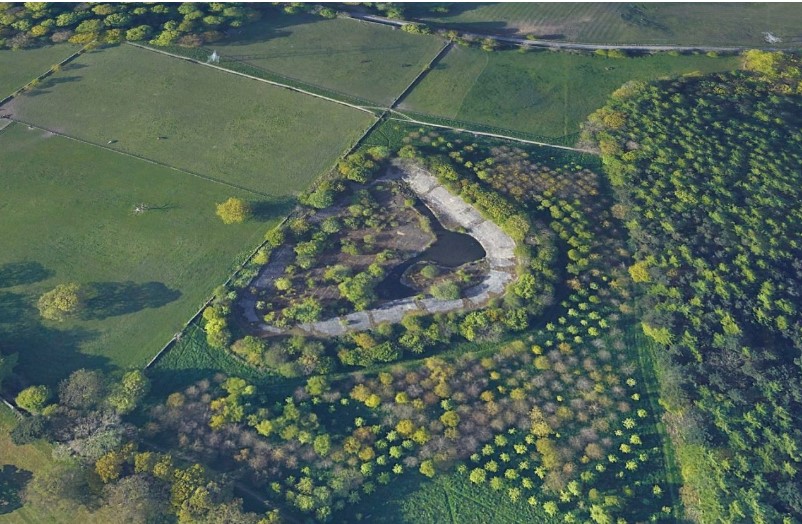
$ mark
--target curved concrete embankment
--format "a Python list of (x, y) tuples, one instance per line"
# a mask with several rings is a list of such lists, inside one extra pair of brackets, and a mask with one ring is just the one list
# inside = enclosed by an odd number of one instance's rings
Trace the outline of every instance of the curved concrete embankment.
[[(350, 331), (361, 331), (371, 329), (382, 323), (398, 323), (408, 312), (433, 313), (475, 309), (484, 306), (490, 299), (502, 295), (506, 287), (515, 277), (516, 271), (515, 242), (494, 223), (484, 218), (478, 210), (444, 188), (435, 177), (419, 166), (411, 162), (396, 160), (391, 167), (409, 186), (446, 227), (461, 227), (481, 244), (485, 251), (489, 267), (488, 275), (478, 284), (466, 290), (464, 298), (449, 301), (432, 298), (419, 299), (409, 298), (388, 302), (377, 308), (310, 323), (301, 324), (285, 329), (270, 326), (262, 321), (255, 309), (256, 299), (247, 292), (240, 301), (248, 321), (258, 325), (258, 329), (265, 335), (298, 332), (319, 336), (338, 336)], [(285, 246), (275, 252), (271, 262), (264, 267), (250, 285), (262, 289), (272, 285), (273, 281), (280, 276), (291, 258), (291, 250)]]

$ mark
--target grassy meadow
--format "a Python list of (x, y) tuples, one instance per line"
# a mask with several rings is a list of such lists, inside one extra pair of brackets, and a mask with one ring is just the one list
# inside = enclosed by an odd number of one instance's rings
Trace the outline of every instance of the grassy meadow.
[(528, 133), (552, 140), (564, 137), (570, 142), (587, 116), (603, 104), (611, 92), (630, 80), (647, 80), (699, 71), (703, 73), (735, 69), (738, 65), (738, 57), (709, 57), (705, 55), (677, 56), (662, 54), (631, 58), (610, 58), (592, 55), (545, 51), (522, 52), (510, 50), (488, 53), (479, 49), (454, 46), (449, 52), (402, 102), (401, 109), (469, 123), (475, 123)]
[(4, 98), (45, 72), (52, 66), (60, 62), (78, 50), (81, 46), (67, 44), (28, 49), (8, 50), (0, 50), (0, 99)]
[(675, 3), (648, 4), (560, 3), (517, 3), (500, 3), (464, 4), (452, 7), (449, 14), (435, 16), (429, 13), (421, 14), (423, 18), (439, 24), (474, 32), (505, 35), (532, 35), (544, 39), (592, 43), (707, 45), (714, 46), (767, 46), (763, 32), (770, 32), (783, 40), (771, 46), (776, 47), (796, 47), (802, 42), (802, 10), (794, 3)]
[[(4, 250), (0, 254), (0, 346), (21, 355), (17, 370), (34, 382), (55, 383), (76, 368), (142, 367), (228, 276), (236, 260), (256, 246), (264, 233), (289, 207), (283, 200), (260, 201), (260, 218), (240, 225), (224, 225), (215, 214), (215, 204), (233, 195), (255, 201), (255, 195), (98, 148), (13, 124), (0, 133), (0, 189), (4, 196), (0, 212)], [(41, 320), (35, 306), (38, 296), (61, 282), (81, 282), (92, 296), (80, 318), (59, 323)], [(143, 202), (154, 209), (135, 215), (134, 207)]]
[(336, 514), (335, 519), (339, 518), (351, 522), (358, 520), (360, 515), (363, 521), (390, 524), (483, 524), (487, 523), (512, 524), (540, 523), (545, 524), (561, 522), (561, 518), (550, 518), (541, 507), (534, 507), (522, 498), (513, 504), (504, 491), (494, 491), (486, 485), (478, 486), (471, 483), (467, 474), (456, 472), (438, 475), (432, 480), (426, 479), (417, 472), (412, 472), (386, 486), (378, 488), (373, 494), (364, 497), (357, 505), (346, 510), (347, 514)]
[(293, 195), (304, 189), (317, 176), (332, 165), (334, 161), (362, 132), (372, 121), (372, 115), (339, 105), (127, 45), (123, 45), (84, 54), (33, 91), (13, 100), (4, 107), (21, 120), (115, 149), (135, 154), (273, 197)]
[(318, 16), (302, 15), (295, 16), (283, 15), (244, 27), (240, 33), (228, 40), (207, 46), (220, 54), (222, 67), (236, 66), (238, 62), (248, 64), (260, 70), (286, 76), (296, 80), (362, 100), (386, 105), (398, 96), (435, 55), (444, 43), (435, 36), (412, 35), (399, 30), (370, 23), (347, 19), (324, 19)]

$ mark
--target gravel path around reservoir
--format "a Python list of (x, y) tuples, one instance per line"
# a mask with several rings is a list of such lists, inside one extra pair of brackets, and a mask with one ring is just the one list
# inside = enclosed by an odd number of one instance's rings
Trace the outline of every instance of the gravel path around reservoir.
[[(447, 228), (464, 228), (465, 232), (475, 238), (484, 248), (489, 266), (489, 273), (480, 283), (466, 290), (464, 298), (453, 300), (442, 300), (431, 298), (418, 299), (414, 297), (388, 302), (374, 309), (355, 312), (347, 315), (294, 326), (290, 328), (280, 328), (266, 324), (255, 309), (256, 297), (247, 291), (238, 302), (244, 311), (246, 320), (257, 327), (264, 336), (293, 333), (325, 337), (339, 336), (348, 332), (370, 330), (382, 323), (399, 323), (408, 312), (431, 313), (443, 313), (452, 311), (478, 309), (492, 299), (503, 295), (506, 287), (516, 276), (515, 242), (494, 223), (484, 218), (478, 210), (444, 188), (435, 177), (415, 163), (396, 159), (389, 169), (389, 177), (400, 176)], [(292, 249), (288, 246), (283, 246), (274, 253), (269, 263), (261, 269), (249, 286), (262, 289), (272, 286), (275, 279), (282, 275), (285, 267), (292, 259)]]

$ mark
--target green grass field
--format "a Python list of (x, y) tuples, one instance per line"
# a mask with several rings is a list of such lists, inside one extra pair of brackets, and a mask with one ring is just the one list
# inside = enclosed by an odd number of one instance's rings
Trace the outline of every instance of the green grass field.
[[(642, 4), (564, 3), (519, 3), (491, 3), (453, 6), (450, 14), (443, 16), (423, 15), (427, 20), (473, 32), (506, 35), (530, 35), (551, 40), (594, 43), (665, 44), (728, 46), (752, 46), (797, 47), (802, 41), (802, 9), (798, 3), (683, 3)], [(770, 32), (783, 40), (779, 43), (767, 44), (763, 32)]]
[(346, 19), (327, 20), (317, 16), (278, 16), (244, 28), (241, 33), (231, 40), (211, 45), (221, 56), (221, 65), (225, 67), (232, 60), (241, 61), (256, 67), (351, 96), (386, 105), (398, 96), (443, 46), (443, 41), (433, 36), (412, 35), (399, 30), (374, 24)]
[(37, 90), (13, 100), (4, 107), (21, 120), (102, 145), (114, 140), (108, 147), (128, 152), (273, 196), (292, 195), (302, 190), (334, 161), (370, 124), (373, 117), (364, 112), (127, 45), (123, 45), (85, 54), (45, 82)]
[[(239, 225), (224, 226), (215, 214), (215, 204), (233, 195), (253, 200), (254, 195), (102, 149), (13, 124), (0, 133), (0, 189), (4, 196), (0, 212), (4, 248), (0, 256), (0, 347), (21, 354), (17, 370), (34, 382), (53, 384), (76, 368), (142, 367), (183, 324), (232, 270), (236, 261), (258, 244), (263, 234), (289, 207), (281, 201), (265, 201), (260, 204), (261, 218)], [(38, 296), (62, 282), (81, 282), (98, 296), (89, 300), (84, 317), (62, 323), (41, 321), (35, 306)], [(142, 202), (155, 208), (135, 216), (133, 207)]]
[(78, 50), (81, 46), (66, 44), (29, 49), (11, 50), (0, 50), (0, 99), (4, 98), (45, 72), (52, 66), (60, 62)]
[(266, 375), (238, 360), (230, 351), (216, 349), (209, 346), (198, 321), (188, 327), (180, 340), (173, 345), (147, 372), (153, 386), (151, 397), (161, 400), (172, 393), (191, 385), (195, 382), (210, 377), (219, 372), (232, 376), (244, 378), (260, 387), (272, 381)]
[(360, 514), (363, 521), (390, 524), (475, 524), (496, 523), (500, 524), (555, 523), (563, 520), (551, 518), (543, 512), (542, 506), (534, 507), (526, 502), (527, 495), (513, 504), (505, 491), (494, 491), (486, 485), (476, 486), (469, 481), (467, 475), (459, 473), (442, 474), (430, 480), (415, 472), (409, 472), (401, 479), (396, 479), (387, 487), (379, 487), (373, 495), (365, 496), (356, 506), (348, 507), (346, 515), (335, 515), (335, 521), (338, 516), (344, 521), (355, 522)]
[(552, 140), (578, 133), (580, 124), (591, 113), (602, 105), (611, 92), (629, 80), (645, 80), (697, 71), (705, 73), (737, 68), (737, 57), (675, 56), (664, 54), (632, 58), (616, 59), (590, 55), (545, 51), (520, 52), (511, 50), (488, 53), (478, 49), (454, 46), (402, 103), (401, 109), (467, 122), (471, 122), (530, 133)]

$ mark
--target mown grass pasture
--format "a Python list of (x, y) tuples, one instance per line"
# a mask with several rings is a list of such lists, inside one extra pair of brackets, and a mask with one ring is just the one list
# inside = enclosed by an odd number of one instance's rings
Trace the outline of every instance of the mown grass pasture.
[(62, 61), (78, 50), (80, 46), (68, 44), (51, 46), (37, 48), (0, 51), (0, 99), (4, 98), (25, 85), (35, 78), (44, 73), (52, 66)]
[(326, 101), (127, 45), (122, 45), (85, 54), (45, 81), (36, 89), (11, 101), (5, 108), (21, 120), (114, 149), (134, 154), (271, 196), (288, 196), (301, 191), (319, 174), (332, 166), (334, 159), (360, 135), (373, 119), (370, 114)]
[(229, 40), (207, 46), (210, 54), (213, 49), (220, 55), (222, 67), (237, 66), (236, 62), (242, 62), (267, 72), (286, 76), (302, 82), (375, 103), (388, 104), (398, 96), (435, 55), (443, 45), (443, 41), (435, 36), (412, 35), (396, 29), (371, 23), (347, 19), (327, 19), (309, 15), (284, 15), (267, 19), (244, 28)]
[[(20, 353), (18, 371), (32, 382), (53, 385), (76, 368), (142, 367), (227, 277), (237, 259), (258, 245), (263, 233), (289, 208), (283, 201), (261, 201), (260, 218), (240, 225), (225, 226), (215, 214), (215, 204), (233, 195), (254, 201), (254, 195), (115, 153), (13, 124), (0, 133), (0, 187), (5, 198), (0, 213), (5, 248), (0, 256), (0, 344), (5, 351)], [(41, 321), (35, 302), (42, 293), (63, 282), (78, 282), (90, 293), (85, 312), (77, 319), (60, 322)], [(134, 211), (140, 203), (151, 209), (138, 215)]]
[[(538, 38), (560, 41), (618, 44), (668, 44), (687, 45), (795, 47), (802, 41), (802, 11), (795, 3), (656, 3), (652, 4), (556, 3), (518, 3), (463, 4), (452, 7), (448, 14), (439, 17), (428, 13), (420, 15), (426, 20), (451, 27), (473, 32), (515, 36), (533, 35)], [(767, 43), (763, 32), (769, 32), (780, 38), (781, 42)]]
[(545, 51), (520, 52), (511, 50), (488, 53), (478, 49), (455, 46), (402, 102), (401, 109), (464, 122), (529, 133), (551, 140), (562, 138), (570, 143), (587, 116), (605, 102), (610, 93), (629, 80), (648, 80), (694, 72), (730, 71), (739, 65), (736, 57), (709, 57), (704, 55), (676, 56), (665, 54), (628, 58), (610, 58), (592, 55)]

